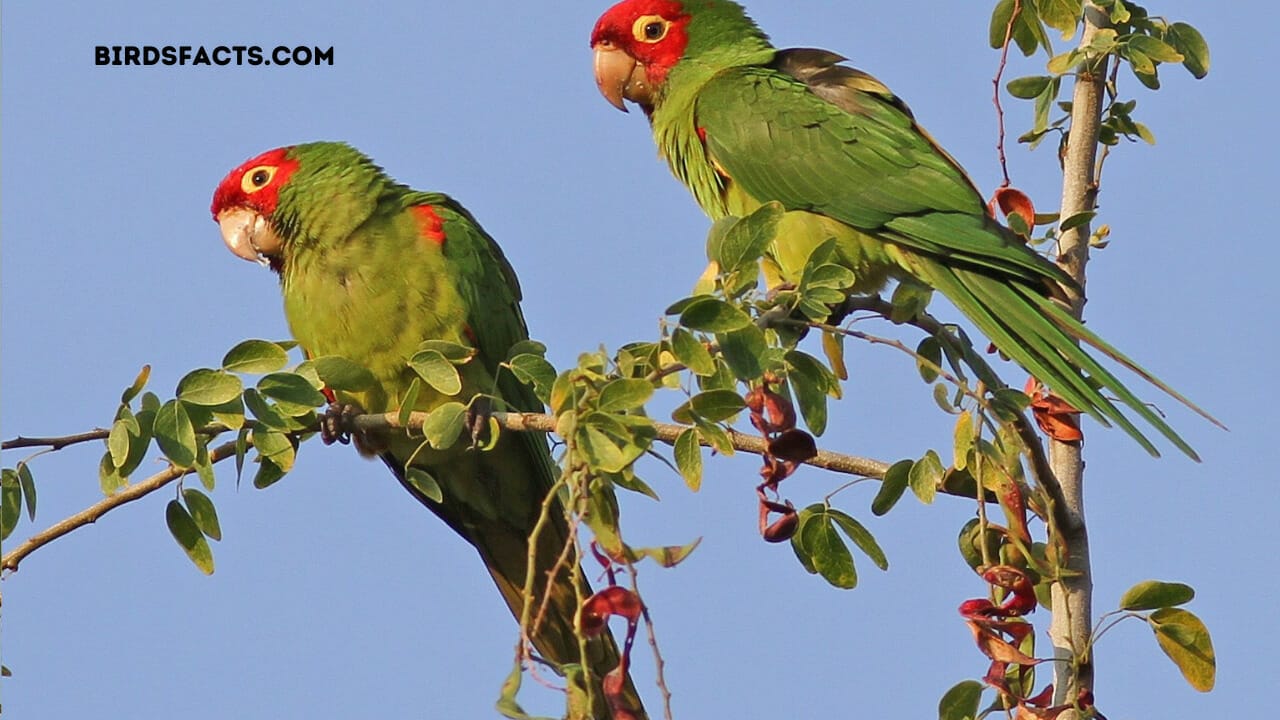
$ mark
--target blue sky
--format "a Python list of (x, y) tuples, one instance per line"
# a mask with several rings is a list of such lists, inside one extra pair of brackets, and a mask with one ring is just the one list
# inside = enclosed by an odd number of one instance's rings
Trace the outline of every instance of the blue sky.
[[(686, 293), (703, 266), (706, 219), (656, 156), (643, 116), (611, 110), (592, 83), (587, 34), (606, 3), (390, 3), (371, 12), (349, 4), (226, 2), (200, 6), (121, 2), (77, 8), (51, 3), (5, 3), (0, 18), (3, 232), (0, 278), (0, 436), (62, 434), (109, 424), (121, 389), (149, 362), (155, 391), (168, 396), (186, 370), (215, 364), (239, 339), (287, 337), (274, 277), (226, 252), (207, 210), (214, 186), (231, 167), (272, 146), (341, 138), (366, 151), (403, 183), (454, 194), (500, 242), (522, 278), (530, 328), (562, 366), (582, 351), (656, 336), (661, 309)], [(220, 468), (216, 500), (224, 532), (213, 577), (198, 574), (168, 536), (162, 516), (170, 491), (155, 493), (35, 553), (4, 584), (2, 704), (14, 717), (489, 717), (515, 638), (515, 627), (472, 550), (402, 492), (380, 466), (318, 444), (304, 450), (294, 473), (270, 490), (236, 489), (230, 468)], [(1267, 607), (1280, 591), (1271, 544), (1276, 509), (1264, 452), (1271, 442), (1277, 251), (1265, 223), (1277, 180), (1271, 118), (1260, 100), (1274, 84), (1275, 49), (1244, 34), (1279, 19), (1273, 3), (1148, 2), (1149, 8), (1200, 27), (1213, 49), (1213, 73), (1202, 83), (1171, 67), (1159, 94), (1121, 78), (1160, 144), (1121, 146), (1108, 162), (1100, 208), (1113, 240), (1090, 266), (1089, 324), (1230, 425), (1228, 434), (1165, 402), (1172, 421), (1205, 459), (1149, 458), (1122, 434), (1088, 426), (1088, 507), (1099, 613), (1133, 583), (1150, 577), (1191, 583), (1199, 593), (1191, 607), (1211, 628), (1219, 661), (1218, 689), (1206, 696), (1191, 691), (1138, 623), (1112, 631), (1097, 652), (1097, 702), (1107, 717), (1236, 717), (1263, 710), (1261, 680), (1280, 674)], [(954, 608), (984, 588), (961, 562), (953, 539), (973, 507), (945, 499), (928, 508), (908, 498), (886, 518), (870, 518), (871, 484), (843, 493), (839, 505), (866, 521), (890, 557), (888, 574), (863, 561), (859, 588), (840, 592), (803, 572), (787, 548), (765, 545), (755, 532), (754, 462), (740, 458), (714, 462), (698, 495), (656, 464), (645, 475), (664, 499), (625, 498), (624, 525), (633, 544), (704, 543), (678, 570), (644, 567), (641, 581), (661, 644), (677, 717), (931, 717), (944, 690), (986, 668)], [(757, 0), (748, 7), (779, 45), (835, 49), (891, 85), (986, 191), (999, 181), (990, 82), (998, 56), (984, 46), (990, 2), (841, 3)], [(887, 348), (851, 345), (851, 380), (822, 446), (892, 460), (948, 445), (950, 420), (938, 412), (911, 364)], [(334, 46), (333, 67), (95, 67), (96, 44)], [(41, 504), (35, 525), (24, 522), (6, 546), (96, 501), (98, 447), (69, 450), (34, 463)], [(1048, 211), (1059, 196), (1052, 152), (1009, 148), (1013, 179)], [(843, 480), (809, 468), (785, 484), (798, 505), (818, 500)], [(646, 647), (638, 646), (636, 674), (653, 709), (659, 706)], [(1042, 61), (1017, 60), (1007, 77), (1041, 73)], [(1029, 125), (1027, 105), (1010, 101), (1012, 130)], [(533, 692), (529, 707), (553, 713), (557, 698)]]

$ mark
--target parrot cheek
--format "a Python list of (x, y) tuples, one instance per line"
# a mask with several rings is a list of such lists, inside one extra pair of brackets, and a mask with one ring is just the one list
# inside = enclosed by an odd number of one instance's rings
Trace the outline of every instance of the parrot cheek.
[(624, 112), (628, 111), (623, 100), (630, 100), (639, 104), (647, 110), (652, 108), (652, 88), (643, 65), (626, 52), (606, 40), (594, 46), (594, 74), (600, 92), (613, 106)]
[(283, 246), (283, 241), (262, 215), (248, 208), (239, 207), (225, 210), (218, 214), (218, 222), (224, 242), (231, 252), (242, 259), (268, 265), (267, 258), (278, 255)]

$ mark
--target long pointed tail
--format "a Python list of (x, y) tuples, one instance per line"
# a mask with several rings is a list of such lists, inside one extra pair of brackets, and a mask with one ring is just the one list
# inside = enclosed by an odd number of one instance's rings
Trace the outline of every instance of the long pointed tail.
[(1161, 453), (1107, 393), (1142, 419), (1189, 457), (1199, 462), (1199, 456), (1168, 424), (1160, 414), (1131, 391), (1078, 343), (1087, 343), (1218, 426), (1223, 424), (1085, 327), (1056, 302), (1044, 296), (1041, 291), (1015, 280), (994, 278), (977, 270), (949, 267), (931, 259), (915, 256), (914, 271), (949, 298), (998, 348), (1070, 404), (1107, 426), (1117, 425), (1155, 457)]
[[(529, 535), (539, 515), (542, 501), (551, 485), (552, 466), (544, 444), (540, 454), (529, 452), (535, 442), (543, 439), (512, 433), (501, 436), (498, 446), (489, 451), (468, 450), (452, 455), (447, 462), (428, 468), (442, 489), (443, 503), (432, 500), (406, 480), (399, 452), (381, 456), (407, 490), (476, 548), (517, 621), (526, 607), (524, 590), (529, 563)], [(571, 534), (558, 502), (540, 532), (534, 556), (534, 585), (532, 618), (542, 618), (530, 635), (539, 656), (558, 666), (583, 663), (574, 624), (580, 602), (572, 578), (572, 556), (565, 552)], [(594, 717), (610, 717), (601, 684), (602, 677), (619, 665), (618, 649), (610, 634), (588, 639), (586, 665), (593, 687)], [(629, 675), (623, 690), (625, 703), (644, 718), (641, 702)], [(578, 588), (584, 598), (592, 593), (584, 576)]]

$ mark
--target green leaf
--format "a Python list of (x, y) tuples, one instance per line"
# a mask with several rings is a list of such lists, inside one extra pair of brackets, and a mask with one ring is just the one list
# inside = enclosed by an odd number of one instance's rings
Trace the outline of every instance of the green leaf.
[(717, 340), (722, 356), (733, 374), (742, 381), (750, 381), (758, 378), (765, 372), (761, 362), (761, 357), (768, 348), (763, 331), (752, 323), (746, 326), (733, 332), (717, 334)]
[(445, 396), (454, 396), (461, 392), (462, 386), (461, 378), (455, 365), (437, 350), (425, 350), (417, 353), (413, 356), (409, 363), (412, 368), (426, 383)]
[(257, 383), (257, 390), (263, 396), (276, 401), (275, 408), (293, 418), (299, 416), (326, 404), (327, 400), (324, 395), (303, 376), (293, 373), (273, 373), (265, 376)]
[(1031, 99), (1037, 97), (1048, 88), (1053, 79), (1051, 76), (1027, 76), (1014, 79), (1007, 83), (1006, 88), (1010, 95), (1023, 99)]
[(908, 486), (911, 472), (914, 462), (908, 459), (898, 461), (889, 467), (881, 484), (880, 488), (872, 502), (871, 509), (874, 515), (883, 516), (895, 505), (902, 496)]
[(369, 370), (345, 358), (337, 356), (322, 356), (311, 360), (308, 364), (313, 368), (326, 387), (332, 390), (357, 392), (372, 389), (377, 383), (376, 379)]
[(982, 683), (972, 680), (967, 680), (959, 683), (947, 691), (940, 701), (938, 706), (939, 720), (974, 720), (978, 715), (981, 698), (984, 688)]
[(28, 465), (25, 461), (20, 461), (16, 466), (16, 470), (19, 482), (25, 502), (27, 508), (29, 520), (34, 521), (35, 517), (37, 500), (37, 492), (33, 477)]
[(1015, 0), (999, 0), (994, 9), (989, 26), (989, 44), (991, 48), (998, 49), (1002, 47), (1009, 29), (1009, 24), (1015, 5)]
[(160, 407), (156, 414), (153, 429), (156, 441), (162, 451), (174, 465), (180, 468), (190, 468), (194, 466), (197, 451), (194, 429), (183, 404), (176, 399), (169, 401)]
[(452, 363), (456, 365), (466, 364), (479, 352), (470, 346), (443, 340), (427, 340), (418, 345), (417, 351), (436, 351)]
[(254, 487), (259, 490), (264, 489), (274, 484), (284, 477), (286, 472), (268, 459), (264, 457), (259, 457), (259, 467), (255, 475), (253, 482)]
[(465, 422), (466, 406), (459, 402), (448, 402), (433, 409), (424, 421), (423, 426), (423, 434), (434, 449), (442, 450), (453, 446), (462, 432)]
[(187, 509), (196, 527), (206, 536), (216, 541), (221, 540), (221, 530), (214, 504), (208, 496), (194, 488), (183, 488), (182, 493)]
[(1068, 39), (1074, 34), (1083, 14), (1083, 0), (1036, 0), (1040, 16), (1044, 23), (1060, 32), (1064, 40)]
[[(801, 524), (798, 534), (802, 537), (801, 544), (808, 553), (815, 570), (834, 587), (853, 589), (857, 583), (857, 576), (851, 553), (838, 534), (830, 517), (824, 512), (814, 512), (810, 517), (801, 519)], [(805, 509), (810, 510), (814, 507), (823, 507), (819, 505)]]
[(256, 389), (250, 388), (245, 390), (242, 396), (246, 406), (261, 425), (280, 430), (290, 430), (297, 429), (297, 424), (269, 403), (261, 395)]
[(913, 464), (909, 472), (909, 484), (916, 496), (925, 504), (931, 504), (936, 497), (938, 485), (942, 478), (944, 470), (940, 458), (934, 450), (929, 450), (921, 459)]
[(179, 381), (177, 389), (177, 397), (184, 402), (196, 406), (217, 406), (230, 402), (239, 396), (243, 389), (242, 381), (237, 377), (222, 371), (203, 368), (190, 372)]
[(1121, 598), (1119, 605), (1120, 609), (1132, 611), (1150, 610), (1181, 605), (1191, 601), (1194, 597), (1195, 593), (1193, 588), (1184, 584), (1148, 580), (1135, 585), (1125, 592)]
[(411, 381), (403, 396), (400, 399), (400, 406), (397, 415), (397, 419), (400, 425), (407, 426), (410, 420), (410, 416), (415, 409), (422, 389), (422, 383), (420, 378), (414, 377)]
[(926, 383), (932, 383), (938, 378), (942, 360), (942, 349), (938, 340), (931, 336), (922, 340), (916, 350), (916, 361), (919, 374)]
[(1074, 67), (1085, 59), (1085, 55), (1078, 49), (1076, 49), (1054, 56), (1048, 61), (1047, 66), (1048, 71), (1056, 75), (1062, 75), (1071, 71)]
[(238, 397), (229, 403), (209, 408), (214, 419), (233, 430), (239, 430), (245, 423), (245, 406), (242, 397)]
[(833, 509), (827, 509), (827, 513), (856, 546), (871, 559), (876, 566), (883, 571), (888, 570), (888, 560), (875, 538), (861, 523), (851, 516), (839, 510)]
[(1152, 613), (1148, 621), (1154, 632), (1159, 646), (1175, 664), (1192, 687), (1201, 692), (1208, 692), (1214, 687), (1216, 674), (1216, 661), (1209, 632), (1201, 620), (1195, 614), (1180, 608), (1162, 608)]
[(712, 423), (723, 421), (732, 417), (745, 408), (745, 403), (742, 397), (734, 390), (710, 390), (694, 396), (676, 409), (672, 414), (673, 419), (678, 423), (687, 424), (692, 423), (695, 416)]
[(1206, 41), (1196, 28), (1186, 23), (1176, 22), (1170, 25), (1165, 35), (1165, 40), (1171, 44), (1183, 57), (1182, 64), (1196, 79), (1202, 79), (1207, 75), (1210, 65), (1210, 52)]
[(620, 378), (610, 381), (600, 390), (597, 409), (603, 412), (618, 412), (635, 409), (644, 405), (654, 393), (654, 387), (652, 383), (643, 379)]
[(0, 479), (0, 540), (7, 539), (16, 527), (21, 515), (22, 499), (23, 494), (17, 472), (12, 469), (5, 468)]
[(443, 492), (436, 479), (424, 469), (415, 466), (411, 466), (406, 469), (405, 480), (424, 496), (437, 503), (443, 503)]
[[(137, 423), (130, 411), (127, 416), (118, 418), (113, 424), (107, 440), (107, 448), (111, 458), (113, 466), (118, 467), (123, 466), (128, 460), (130, 448), (130, 434), (137, 434)], [(122, 406), (121, 411), (128, 412), (127, 406)]]
[(1173, 47), (1165, 42), (1155, 37), (1139, 34), (1130, 37), (1128, 43), (1130, 48), (1138, 50), (1155, 61), (1172, 63), (1184, 61), (1184, 56)]
[(677, 437), (674, 447), (675, 464), (690, 490), (697, 492), (701, 486), (703, 470), (703, 463), (697, 429), (690, 427), (682, 431)]
[(170, 500), (166, 507), (166, 522), (171, 533), (180, 546), (195, 565), (208, 576), (214, 572), (214, 564), (211, 550), (203, 534), (185, 508), (176, 500)]
[(515, 342), (508, 350), (507, 357), (508, 360), (522, 354), (532, 354), (538, 356), (545, 356), (547, 349), (545, 344), (535, 340), (526, 339)]
[(621, 472), (633, 459), (607, 435), (597, 427), (583, 423), (578, 426), (577, 442), (592, 467), (608, 472)]
[(109, 452), (104, 454), (100, 461), (99, 470), (99, 475), (100, 487), (104, 495), (109, 497), (119, 491), (128, 482), (114, 466)]
[(222, 361), (222, 368), (231, 372), (257, 374), (274, 372), (283, 369), (288, 362), (287, 351), (276, 343), (257, 339), (252, 339), (241, 342), (228, 351)]
[(121, 404), (128, 404), (142, 391), (149, 379), (151, 368), (149, 364), (143, 366), (130, 387), (125, 390), (122, 394), (121, 399)]
[(672, 352), (680, 363), (684, 365), (693, 373), (700, 376), (712, 376), (716, 371), (716, 366), (710, 353), (702, 342), (696, 339), (694, 335), (683, 328), (677, 327), (672, 334), (671, 341)]
[(838, 395), (839, 384), (833, 373), (815, 358), (800, 351), (788, 351), (784, 357), (790, 369), (787, 378), (794, 393), (797, 404), (806, 424), (815, 436), (821, 436), (825, 431), (827, 423), (827, 395)]
[(716, 333), (729, 332), (743, 328), (751, 324), (751, 317), (736, 306), (715, 298), (701, 298), (687, 307), (681, 314), (680, 323), (687, 328)]
[(529, 353), (524, 353), (515, 356), (509, 361), (508, 366), (519, 381), (532, 386), (539, 399), (546, 404), (551, 404), (552, 391), (557, 381), (557, 377), (554, 367), (546, 360), (542, 356)]
[(1062, 221), (1059, 226), (1060, 231), (1065, 232), (1084, 225), (1091, 221), (1097, 214), (1095, 210), (1090, 210), (1076, 213)]
[(200, 442), (198, 446), (196, 465), (197, 476), (203, 486), (210, 492), (215, 488), (216, 480), (208, 451), (207, 442)]
[(254, 447), (258, 450), (260, 456), (268, 459), (285, 474), (292, 469), (296, 456), (296, 449), (289, 436), (283, 433), (269, 430), (265, 428), (255, 428), (252, 434)]
[(766, 203), (747, 216), (740, 219), (725, 231), (722, 239), (718, 244), (717, 253), (711, 257), (719, 263), (721, 272), (725, 274), (736, 272), (754, 264), (764, 253), (776, 235), (777, 225), (785, 213), (781, 204), (775, 201)]
[(718, 453), (725, 456), (732, 456), (735, 452), (731, 439), (727, 433), (719, 426), (699, 419), (695, 421), (701, 439)]

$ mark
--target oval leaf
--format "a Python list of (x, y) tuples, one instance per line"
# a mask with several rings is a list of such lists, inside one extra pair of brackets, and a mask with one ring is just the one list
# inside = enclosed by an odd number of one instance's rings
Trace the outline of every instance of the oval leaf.
[(424, 350), (415, 354), (409, 363), (418, 376), (443, 395), (450, 396), (458, 395), (462, 388), (461, 378), (456, 367), (439, 350)]
[(1178, 608), (1162, 608), (1152, 613), (1149, 620), (1159, 645), (1175, 664), (1192, 687), (1201, 692), (1208, 692), (1214, 687), (1216, 672), (1216, 661), (1209, 633), (1202, 621), (1191, 612)]
[(272, 373), (262, 378), (257, 385), (257, 389), (260, 394), (276, 401), (276, 407), (281, 411), (291, 416), (297, 416), (324, 405), (327, 401), (324, 395), (312, 385), (308, 379), (295, 373)]
[(982, 683), (972, 680), (965, 680), (950, 688), (938, 703), (939, 720), (972, 720), (978, 716), (979, 707), (984, 687)]
[(617, 412), (634, 409), (643, 405), (653, 395), (654, 387), (648, 380), (623, 378), (610, 381), (600, 391), (598, 403), (598, 410), (605, 412)]
[(710, 353), (702, 342), (698, 341), (694, 335), (683, 328), (676, 328), (671, 337), (671, 346), (674, 356), (693, 373), (700, 376), (712, 376), (716, 371), (716, 366)]
[(195, 565), (204, 573), (208, 575), (214, 573), (214, 566), (211, 549), (202, 533), (187, 510), (176, 500), (170, 500), (166, 507), (166, 522), (171, 533), (180, 546)]
[(1148, 580), (1137, 584), (1124, 593), (1120, 601), (1120, 608), (1128, 611), (1150, 610), (1181, 605), (1191, 601), (1194, 597), (1195, 593), (1193, 588), (1184, 584)]
[(887, 513), (901, 498), (909, 484), (910, 474), (914, 461), (908, 459), (896, 462), (887, 470), (880, 488), (872, 502), (871, 509), (874, 515), (881, 516)]
[(681, 475), (690, 489), (695, 492), (699, 490), (702, 482), (703, 462), (696, 428), (687, 428), (678, 435), (674, 447), (674, 454), (676, 465)]
[(243, 389), (243, 384), (239, 378), (219, 370), (205, 369), (198, 369), (189, 373), (180, 380), (177, 389), (177, 397), (184, 402), (193, 405), (207, 407), (222, 405), (230, 402), (239, 397)]
[(435, 478), (426, 471), (418, 467), (412, 467), (407, 468), (405, 480), (425, 497), (437, 503), (443, 503), (442, 490)]
[(182, 495), (190, 515), (197, 528), (206, 536), (216, 541), (221, 540), (221, 530), (215, 507), (210, 498), (199, 490), (192, 488), (183, 488)]
[(463, 429), (466, 411), (466, 407), (461, 402), (448, 402), (432, 410), (424, 421), (422, 430), (424, 435), (433, 448), (440, 449), (445, 449), (454, 445)]
[(680, 323), (687, 328), (715, 333), (730, 332), (751, 325), (751, 317), (740, 308), (715, 298), (700, 298), (682, 311), (680, 319)]
[(163, 404), (156, 413), (153, 429), (156, 441), (162, 451), (175, 466), (182, 468), (190, 468), (194, 466), (197, 452), (194, 429), (185, 408), (182, 403), (175, 399)]
[(264, 340), (252, 339), (241, 342), (227, 352), (222, 361), (223, 369), (232, 372), (258, 374), (274, 372), (284, 368), (288, 361), (287, 352), (276, 343)]
[(356, 392), (370, 389), (378, 383), (375, 378), (369, 370), (345, 358), (337, 356), (325, 356), (312, 359), (310, 363), (325, 386), (332, 390), (351, 391)]

